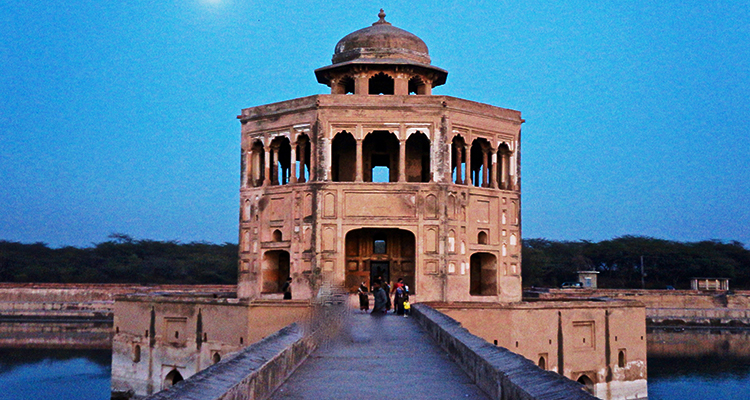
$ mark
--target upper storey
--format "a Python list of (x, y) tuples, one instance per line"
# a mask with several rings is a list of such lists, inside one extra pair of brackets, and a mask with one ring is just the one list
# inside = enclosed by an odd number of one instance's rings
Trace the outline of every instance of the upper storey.
[(378, 15), (380, 19), (371, 26), (354, 32), (341, 39), (336, 45), (332, 59), (332, 65), (315, 70), (318, 82), (331, 86), (331, 94), (362, 94), (407, 95), (411, 93), (422, 95), (430, 95), (432, 88), (444, 84), (447, 76), (447, 71), (432, 65), (426, 44), (418, 37), (385, 21), (385, 14), (382, 9)]

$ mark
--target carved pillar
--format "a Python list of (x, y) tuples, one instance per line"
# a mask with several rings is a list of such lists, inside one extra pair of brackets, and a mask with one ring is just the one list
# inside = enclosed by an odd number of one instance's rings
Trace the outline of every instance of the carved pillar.
[(271, 185), (279, 185), (280, 181), (279, 177), (278, 158), (279, 149), (278, 146), (274, 146), (271, 148), (272, 152), (272, 161), (271, 174), (272, 172), (271, 181)]
[(264, 148), (265, 153), (264, 162), (264, 177), (263, 186), (267, 186), (271, 184), (271, 177), (270, 162), (271, 164), (270, 155), (270, 150), (267, 146), (266, 148)]
[(406, 182), (406, 170), (405, 172), (406, 164), (406, 151), (405, 146), (406, 140), (399, 140), (399, 164), (398, 166), (399, 170), (398, 182)]
[(306, 182), (305, 176), (306, 158), (306, 144), (308, 144), (304, 141), (299, 142), (300, 155), (299, 153), (300, 163), (300, 175), (297, 180), (297, 182), (302, 183)]
[(472, 185), (472, 181), (471, 160), (471, 156), (470, 145), (466, 144), (464, 146), (464, 150), (466, 154), (466, 162), (465, 179), (465, 183), (468, 187)]
[(355, 94), (362, 94), (366, 95), (369, 94), (369, 79), (366, 73), (361, 73), (356, 75), (355, 75), (354, 79), (355, 83)]
[(405, 73), (400, 73), (395, 75), (394, 82), (394, 95), (409, 95), (408, 86), (408, 77)]
[(249, 172), (251, 165), (252, 155), (252, 151), (243, 151), (242, 165), (241, 187), (246, 189), (248, 180)]
[(463, 163), (463, 156), (462, 152), (463, 150), (462, 146), (458, 143), (454, 143), (454, 147), (456, 154), (456, 177), (455, 184), (463, 184), (463, 178), (462, 176), (465, 171), (462, 167)]
[(296, 145), (292, 145), (291, 147), (290, 158), (290, 174), (289, 183), (293, 184), (297, 183), (296, 170), (297, 170), (296, 151)]
[(356, 171), (355, 182), (363, 182), (363, 139), (356, 139)]
[(490, 178), (490, 182), (491, 188), (498, 188), (497, 171), (497, 149), (491, 148), (490, 147), (491, 157)]
[(490, 150), (484, 146), (482, 146), (483, 170), (482, 183), (482, 187), (489, 187), (489, 155), (488, 151)]

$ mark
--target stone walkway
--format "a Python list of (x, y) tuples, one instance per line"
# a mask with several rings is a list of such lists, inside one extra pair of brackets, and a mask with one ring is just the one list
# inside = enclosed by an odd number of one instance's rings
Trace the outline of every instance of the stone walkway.
[(271, 399), (275, 400), (304, 399), (322, 400), (327, 399), (371, 399), (376, 400), (399, 399), (484, 399), (488, 398), (427, 334), (414, 319), (390, 314), (378, 318), (353, 310), (348, 319), (347, 327), (335, 339), (316, 350), (274, 394)]

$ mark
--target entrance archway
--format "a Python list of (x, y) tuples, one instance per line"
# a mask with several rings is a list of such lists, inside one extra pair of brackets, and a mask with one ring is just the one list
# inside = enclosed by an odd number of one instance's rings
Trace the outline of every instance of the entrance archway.
[(164, 389), (168, 388), (181, 381), (184, 380), (180, 372), (176, 369), (172, 369), (166, 376), (164, 380)]
[(577, 382), (583, 385), (584, 385), (586, 391), (593, 394), (594, 387), (594, 383), (591, 378), (589, 378), (586, 374), (582, 374), (577, 380)]
[(279, 250), (275, 250), (271, 251), (267, 251), (264, 256), (264, 260), (262, 270), (262, 293), (280, 293), (284, 283), (290, 274), (290, 256), (287, 251)]
[(390, 228), (386, 229), (364, 228), (348, 232), (346, 236), (346, 267), (345, 286), (354, 293), (362, 282), (369, 288), (377, 277), (381, 277), (387, 281), (394, 281), (402, 277), (413, 295), (416, 291), (415, 282), (415, 237), (413, 233), (403, 230)]

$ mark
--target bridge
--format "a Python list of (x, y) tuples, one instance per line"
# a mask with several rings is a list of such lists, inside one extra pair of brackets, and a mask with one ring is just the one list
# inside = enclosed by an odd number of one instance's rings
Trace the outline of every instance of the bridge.
[(342, 313), (332, 305), (325, 318), (318, 318), (318, 326), (304, 327), (293, 324), (162, 392), (149, 396), (150, 400), (185, 399), (269, 399), (275, 400), (330, 399), (520, 399), (525, 400), (548, 399), (597, 399), (583, 390), (583, 386), (553, 372), (543, 370), (521, 356), (491, 344), (471, 334), (456, 321), (423, 304), (415, 304), (410, 317), (391, 315), (376, 317), (355, 311), (345, 305)]

